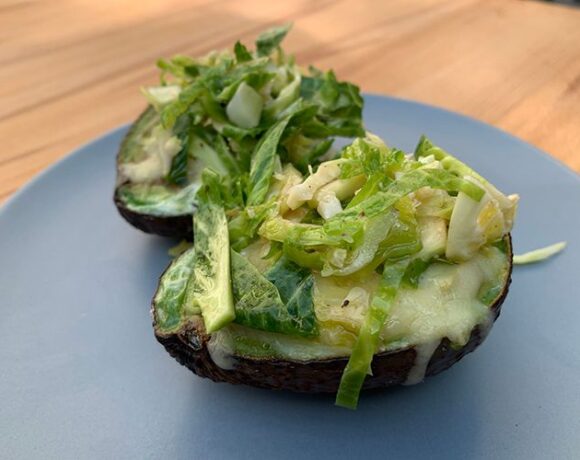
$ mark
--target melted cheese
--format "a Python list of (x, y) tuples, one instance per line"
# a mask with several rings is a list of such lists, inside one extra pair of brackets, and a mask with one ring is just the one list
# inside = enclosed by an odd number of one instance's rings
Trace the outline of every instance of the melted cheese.
[[(435, 263), (424, 272), (420, 279), (417, 289), (404, 288), (400, 290), (387, 321), (381, 332), (379, 351), (391, 350), (399, 348), (437, 342), (446, 337), (453, 343), (459, 346), (466, 345), (473, 327), (480, 325), (489, 329), (491, 309), (479, 300), (480, 291), (487, 285), (503, 281), (506, 273), (506, 256), (497, 248), (486, 248), (470, 261), (454, 265)], [(316, 277), (314, 296), (317, 317), (320, 323), (321, 334), (320, 340), (330, 345), (341, 346), (353, 344), (365, 314), (365, 309), (356, 303), (344, 305), (344, 301), (353, 288), (353, 279), (328, 278)], [(366, 290), (371, 297), (380, 281), (380, 276), (374, 273), (356, 281), (355, 287)]]
[(405, 289), (401, 290), (381, 334), (383, 349), (398, 348), (402, 345), (414, 345), (426, 343), (446, 337), (453, 343), (462, 346), (467, 343), (472, 329), (477, 325), (488, 321), (490, 309), (478, 299), (480, 290), (486, 284), (502, 276), (505, 258), (498, 249), (493, 248), (478, 255), (471, 260), (457, 265), (435, 264), (430, 267), (422, 275), (417, 289)]
[(415, 349), (416, 354), (415, 361), (407, 376), (407, 378), (404, 384), (407, 385), (413, 385), (419, 383), (424, 379), (428, 365), (433, 355), (439, 344), (439, 340), (436, 339), (416, 346)]
[(219, 367), (226, 370), (234, 369), (236, 361), (232, 352), (233, 346), (231, 334), (225, 333), (221, 333), (218, 330), (218, 333), (213, 333), (207, 345), (208, 352), (213, 362)]
[[(455, 345), (462, 346), (466, 344), (474, 327), (479, 326), (485, 336), (492, 323), (490, 307), (479, 300), (481, 289), (490, 284), (504, 282), (507, 271), (506, 256), (498, 248), (488, 247), (483, 249), (470, 261), (453, 265), (435, 263), (422, 274), (417, 288), (401, 288), (388, 319), (381, 332), (379, 352), (415, 346), (417, 353), (415, 364), (408, 377), (407, 385), (422, 381), (432, 355), (440, 341), (446, 337)], [(231, 361), (223, 357), (234, 354), (265, 356), (298, 360), (319, 359), (349, 355), (364, 317), (369, 302), (380, 281), (380, 276), (374, 273), (347, 277), (327, 277), (315, 276), (314, 295), (315, 309), (321, 334), (313, 340), (254, 330), (232, 324), (218, 332), (219, 337), (212, 345), (212, 357), (215, 353), (222, 366), (232, 366)], [(261, 253), (263, 248), (253, 247), (247, 253)]]

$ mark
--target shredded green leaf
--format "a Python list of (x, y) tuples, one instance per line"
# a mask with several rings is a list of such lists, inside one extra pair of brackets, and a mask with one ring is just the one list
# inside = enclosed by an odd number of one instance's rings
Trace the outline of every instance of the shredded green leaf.
[(248, 50), (242, 43), (238, 41), (235, 45), (234, 48), (234, 53), (239, 64), (240, 63), (250, 61), (254, 58), (252, 56), (251, 54)]
[(418, 287), (421, 276), (432, 264), (436, 259), (430, 259), (426, 260), (421, 258), (416, 258), (411, 261), (404, 274), (403, 280), (406, 285), (416, 289)]
[(483, 195), (484, 191), (476, 185), (459, 178), (453, 174), (443, 170), (433, 169), (416, 169), (407, 173), (398, 180), (389, 185), (384, 192), (378, 192), (356, 205), (334, 216), (330, 221), (349, 218), (355, 218), (361, 214), (371, 218), (387, 211), (401, 198), (423, 187), (428, 187), (445, 190), (449, 192), (454, 192), (463, 191), (477, 202)]
[(336, 398), (336, 404), (349, 409), (356, 409), (360, 392), (367, 374), (372, 374), (371, 363), (378, 345), (379, 335), (395, 299), (404, 274), (409, 264), (409, 260), (405, 259), (386, 265), (383, 273), (382, 280), (377, 292), (372, 300), (360, 330), (353, 350), (342, 376)]
[(219, 190), (219, 176), (211, 170), (204, 170), (202, 177), (204, 182), (197, 195), (199, 204), (198, 208), (194, 216), (194, 232), (195, 236), (194, 245), (194, 268), (187, 289), (186, 308), (199, 308), (203, 317), (207, 333), (215, 332), (234, 320), (235, 314), (232, 292), (232, 282), (230, 274), (230, 254), (227, 222)]
[(292, 26), (292, 24), (286, 24), (286, 25), (275, 27), (266, 31), (259, 36), (256, 42), (256, 46), (257, 50), (259, 56), (267, 56), (271, 54), (280, 44)]
[[(295, 265), (289, 265), (283, 262), (274, 267), (269, 273), (262, 274), (248, 261), (233, 250), (231, 254), (232, 280), (232, 286), (235, 303), (236, 323), (256, 329), (293, 335), (308, 336), (317, 335), (318, 331), (312, 299), (313, 278), (309, 271), (305, 271)], [(275, 278), (277, 285), (272, 283), (269, 279)]]
[[(154, 157), (155, 153), (145, 151), (143, 145), (156, 139), (153, 127), (158, 127), (181, 142), (181, 150), (171, 154), (169, 172), (164, 164), (162, 174), (134, 174), (134, 182), (152, 185), (171, 185), (170, 191), (178, 195), (180, 190), (199, 180), (199, 171), (207, 166), (226, 178), (250, 174), (252, 187), (243, 191), (250, 207), (263, 202), (275, 161), (292, 163), (303, 172), (329, 150), (335, 136), (363, 135), (362, 114), (363, 101), (358, 88), (350, 83), (339, 81), (332, 71), (324, 72), (311, 68), (306, 71), (297, 66), (293, 57), (282, 52), (281, 43), (291, 28), (290, 24), (267, 30), (257, 38), (255, 51), (236, 41), (232, 51), (213, 52), (198, 58), (179, 55), (157, 62), (161, 73), (161, 85), (142, 89), (151, 104), (147, 115), (139, 120), (119, 159), (129, 163), (141, 161), (146, 157)], [(171, 215), (170, 207), (160, 206), (155, 215)], [(156, 161), (151, 161), (140, 170), (149, 172), (156, 167)]]
[(177, 244), (169, 249), (167, 254), (171, 257), (176, 258), (191, 248), (194, 245), (190, 242), (185, 240), (182, 240)]
[(440, 161), (442, 165), (445, 169), (455, 173), (461, 177), (470, 176), (476, 178), (481, 183), (486, 184), (489, 182), (474, 170), (441, 148), (436, 146), (425, 136), (421, 136), (418, 144), (415, 150), (415, 158), (424, 158), (432, 155), (436, 160)]
[(166, 178), (169, 183), (181, 186), (187, 185), (188, 181), (188, 158), (190, 146), (190, 131), (189, 126), (190, 120), (188, 116), (182, 116), (176, 126), (174, 131), (181, 143), (181, 149), (173, 158), (171, 168)]
[(566, 248), (567, 242), (560, 242), (548, 246), (518, 255), (513, 255), (513, 263), (517, 265), (529, 264), (538, 262), (543, 261), (557, 254)]
[(194, 267), (194, 250), (187, 250), (171, 263), (161, 278), (159, 286), (154, 298), (154, 304), (156, 315), (156, 325), (159, 330), (165, 333), (169, 333), (178, 328), (181, 324), (183, 309), (183, 303), (186, 296), (186, 288)]
[(274, 169), (278, 145), (285, 128), (290, 120), (290, 116), (289, 115), (270, 128), (256, 148), (256, 152), (254, 153), (250, 172), (250, 182), (252, 185), (247, 201), (247, 206), (253, 206), (262, 204), (267, 194)]

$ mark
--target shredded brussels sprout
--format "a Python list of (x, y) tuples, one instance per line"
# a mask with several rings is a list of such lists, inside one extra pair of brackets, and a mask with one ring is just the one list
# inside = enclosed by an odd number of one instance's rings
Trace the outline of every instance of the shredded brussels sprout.
[(513, 256), (513, 263), (516, 265), (521, 265), (535, 263), (546, 260), (563, 251), (567, 244), (566, 242), (559, 242), (554, 244), (541, 248), (527, 252), (523, 254)]

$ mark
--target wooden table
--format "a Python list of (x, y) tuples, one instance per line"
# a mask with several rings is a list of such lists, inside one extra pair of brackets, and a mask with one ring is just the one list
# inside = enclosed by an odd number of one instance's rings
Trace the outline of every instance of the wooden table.
[(557, 157), (576, 171), (580, 171), (580, 9), (531, 1), (505, 0), (308, 0), (301, 1), (117, 0), (40, 1), (3, 0), (0, 6), (0, 201), (4, 200), (39, 171), (88, 140), (134, 118), (145, 105), (138, 87), (157, 82), (156, 58), (177, 53), (203, 54), (210, 49), (228, 47), (238, 38), (251, 43), (258, 32), (275, 23), (294, 21), (294, 28), (285, 46), (296, 55), (299, 62), (335, 69), (339, 77), (358, 83), (364, 90), (419, 100), (467, 114), (505, 129)]

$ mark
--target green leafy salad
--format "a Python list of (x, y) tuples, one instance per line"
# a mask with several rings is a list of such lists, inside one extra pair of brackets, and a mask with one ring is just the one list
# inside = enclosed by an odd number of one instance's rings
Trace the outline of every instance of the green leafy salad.
[[(426, 366), (440, 341), (446, 338), (456, 349), (466, 345), (475, 326), (483, 330), (493, 322), (491, 307), (507, 285), (512, 262), (509, 238), (518, 202), (518, 195), (507, 196), (459, 160), (422, 137), (413, 155), (388, 146), (371, 133), (358, 138), (335, 158), (309, 166), (327, 147), (323, 138), (330, 134), (353, 135), (360, 131), (359, 121), (349, 121), (352, 113), (359, 114), (360, 102), (357, 92), (347, 84), (337, 84), (332, 74), (303, 77), (283, 53), (270, 54), (286, 31), (277, 30), (259, 39), (255, 54), (236, 44), (235, 55), (215, 55), (208, 58), (210, 66), (183, 58), (163, 63), (164, 69), (176, 79), (177, 85), (165, 86), (149, 93), (165, 130), (179, 126), (184, 116), (205, 121), (213, 129), (204, 131), (203, 140), (217, 164), (206, 161), (197, 195), (193, 246), (178, 257), (163, 275), (154, 302), (157, 335), (167, 336), (189, 324), (197, 324), (210, 339), (212, 359), (223, 369), (235, 369), (240, 358), (284, 360), (299, 363), (346, 358), (335, 401), (342, 406), (355, 408), (367, 374), (373, 373), (373, 359), (385, 353), (414, 348), (416, 352), (415, 364), (405, 383), (416, 383), (424, 378)], [(207, 92), (207, 99), (198, 99), (199, 92), (208, 90), (196, 81), (210, 79), (216, 65), (244, 69), (244, 84), (234, 78), (217, 92)], [(182, 154), (178, 150), (166, 172), (168, 181), (182, 182)], [(222, 174), (230, 168), (248, 169), (247, 175)], [(237, 148), (218, 151), (226, 136)], [(216, 107), (214, 101), (229, 100), (225, 109)], [(253, 133), (266, 131), (257, 145)], [(189, 139), (203, 138), (193, 129)], [(189, 105), (194, 93), (195, 111)], [(280, 70), (268, 70), (275, 62)], [(335, 95), (327, 100), (327, 90)]]
[[(192, 215), (196, 205), (195, 195), (200, 185), (200, 175), (205, 166), (221, 176), (238, 176), (245, 179), (237, 183), (244, 191), (255, 179), (255, 174), (263, 169), (272, 174), (275, 160), (269, 157), (249, 175), (254, 156), (260, 149), (267, 133), (278, 149), (275, 161), (292, 164), (298, 170), (305, 174), (309, 165), (314, 165), (330, 150), (334, 136), (351, 137), (364, 135), (361, 118), (363, 102), (358, 87), (350, 83), (338, 81), (332, 71), (324, 72), (312, 67), (306, 70), (297, 65), (293, 56), (286, 54), (280, 46), (290, 26), (272, 28), (259, 36), (252, 51), (238, 41), (231, 51), (212, 52), (201, 58), (178, 56), (157, 62), (161, 72), (161, 85), (142, 89), (149, 106), (129, 131), (118, 156), (117, 203), (135, 213), (158, 217)], [(260, 189), (256, 188), (250, 202), (261, 202)]]

